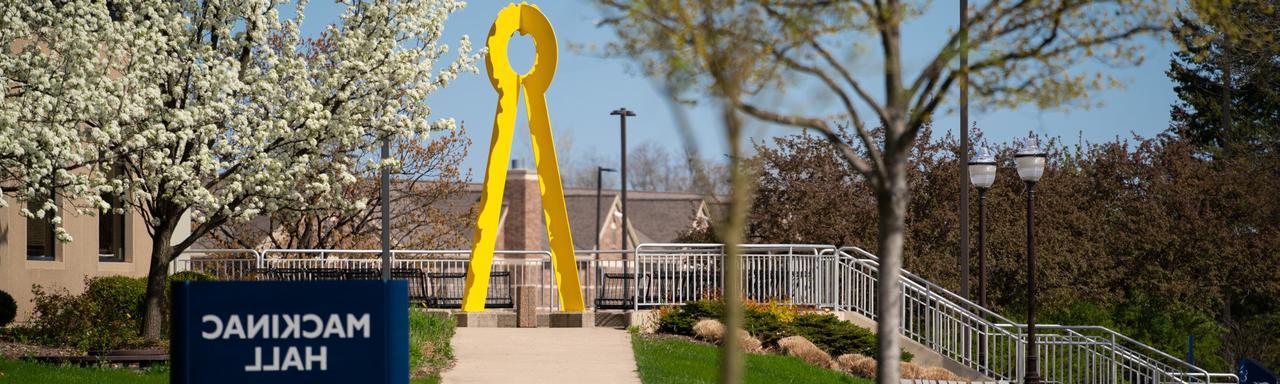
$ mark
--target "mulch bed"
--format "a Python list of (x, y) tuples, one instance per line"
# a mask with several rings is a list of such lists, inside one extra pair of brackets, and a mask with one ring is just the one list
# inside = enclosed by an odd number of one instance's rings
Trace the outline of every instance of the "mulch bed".
[(74, 349), (42, 346), (3, 341), (0, 341), (0, 357), (11, 360), (34, 356), (70, 356), (83, 355)]
[(97, 365), (104, 364), (120, 367), (136, 366), (142, 367), (169, 362), (169, 355), (166, 349), (153, 348), (145, 349), (127, 349), (108, 351), (97, 351), (87, 354), (81, 353), (73, 349), (42, 346), (10, 342), (0, 342), (0, 356), (7, 359), (28, 359), (44, 363), (86, 365)]

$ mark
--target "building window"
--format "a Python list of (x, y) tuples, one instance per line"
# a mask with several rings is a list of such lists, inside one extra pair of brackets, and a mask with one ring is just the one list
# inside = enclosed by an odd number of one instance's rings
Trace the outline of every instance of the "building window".
[(112, 209), (107, 212), (98, 214), (99, 239), (98, 244), (98, 254), (100, 262), (125, 262), (125, 213), (116, 213), (116, 209), (122, 207), (120, 198), (112, 193), (101, 196)]
[[(51, 219), (56, 214), (51, 211), (46, 211), (42, 217), (27, 218), (27, 260), (50, 261), (56, 260), (56, 242), (54, 226)], [(33, 213), (39, 212), (44, 202), (28, 201), (28, 210)]]

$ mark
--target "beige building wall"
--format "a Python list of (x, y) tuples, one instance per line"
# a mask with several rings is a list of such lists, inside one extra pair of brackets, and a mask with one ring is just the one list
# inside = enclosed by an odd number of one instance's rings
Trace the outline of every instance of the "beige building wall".
[[(56, 259), (52, 261), (28, 260), (26, 252), (27, 232), (27, 219), (21, 216), (20, 212), (25, 203), (6, 196), (7, 207), (0, 208), (0, 289), (12, 295), (19, 307), (17, 321), (25, 321), (31, 315), (32, 284), (38, 284), (47, 291), (65, 289), (72, 293), (84, 292), (86, 277), (120, 275), (139, 277), (147, 275), (149, 267), (151, 242), (140, 215), (135, 212), (126, 217), (124, 242), (125, 258), (123, 262), (99, 262), (98, 251), (98, 217), (94, 215), (81, 215), (64, 208), (64, 226), (74, 240), (69, 243), (59, 243), (55, 245)], [(190, 225), (180, 226), (178, 237), (185, 237)]]

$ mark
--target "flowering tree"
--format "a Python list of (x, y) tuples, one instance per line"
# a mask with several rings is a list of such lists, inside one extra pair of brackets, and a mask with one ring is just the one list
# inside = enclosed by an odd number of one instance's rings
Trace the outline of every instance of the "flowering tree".
[[(465, 193), (470, 175), (459, 167), (471, 142), (460, 128), (426, 142), (422, 140), (394, 140), (390, 155), (400, 164), (392, 171), (398, 175), (390, 184), (391, 226), (391, 247), (398, 249), (461, 249), (470, 244), (464, 234), (474, 216), (475, 199)], [(209, 237), (213, 246), (220, 248), (257, 248), (262, 247), (296, 249), (377, 249), (380, 245), (382, 210), (378, 169), (371, 168), (358, 173), (356, 182), (343, 191), (344, 200), (356, 203), (345, 207), (291, 207), (277, 211), (262, 219), (222, 226)]]
[[(460, 40), (458, 56), (441, 69), (435, 66), (449, 51), (440, 41), (446, 17), (465, 5), (460, 1), (369, 0), (348, 3), (338, 24), (328, 26), (318, 39), (304, 39), (299, 32), (307, 1), (294, 3), (292, 16), (282, 15), (289, 4), (279, 1), (162, 0), (68, 1), (3, 4), (4, 44), (23, 38), (38, 42), (0, 60), (10, 84), (30, 84), (53, 89), (46, 96), (6, 99), (3, 114), (32, 114), (31, 119), (61, 132), (62, 142), (80, 151), (61, 162), (65, 167), (90, 154), (99, 154), (83, 180), (100, 192), (123, 194), (128, 207), (140, 211), (152, 241), (143, 336), (152, 340), (161, 337), (161, 302), (169, 262), (201, 237), (223, 225), (292, 207), (340, 207), (349, 203), (341, 193), (356, 181), (359, 170), (388, 165), (376, 157), (360, 156), (386, 137), (415, 137), (454, 126), (452, 119), (433, 119), (425, 98), (464, 71), (476, 71), (468, 39)], [(193, 218), (189, 234), (177, 229), (187, 213)]]

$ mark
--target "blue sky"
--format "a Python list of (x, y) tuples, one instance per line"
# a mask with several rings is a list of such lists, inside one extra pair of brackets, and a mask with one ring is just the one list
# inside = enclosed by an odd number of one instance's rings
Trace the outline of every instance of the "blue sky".
[[(628, 121), (628, 142), (633, 145), (649, 142), (670, 146), (677, 153), (683, 144), (664, 95), (657, 91), (651, 81), (640, 75), (626, 59), (599, 57), (590, 51), (569, 49), (569, 45), (602, 45), (614, 37), (614, 31), (596, 26), (602, 12), (587, 0), (540, 1), (540, 7), (554, 25), (560, 46), (558, 69), (547, 96), (553, 129), (568, 155), (581, 160), (589, 155), (616, 160), (619, 150), (618, 119), (607, 113), (621, 106), (633, 110), (640, 115)], [(971, 111), (970, 116), (986, 134), (992, 144), (1007, 143), (1032, 131), (1042, 135), (1060, 137), (1070, 144), (1082, 139), (1094, 142), (1130, 137), (1132, 132), (1145, 137), (1160, 133), (1169, 126), (1169, 106), (1176, 100), (1170, 80), (1164, 75), (1174, 44), (1144, 39), (1146, 60), (1138, 67), (1107, 69), (1125, 83), (1125, 88), (1096, 93), (1089, 103), (1102, 105), (1090, 109), (1042, 110), (1033, 106), (1013, 110)], [(473, 145), (463, 167), (483, 172), (497, 99), (480, 63), (480, 74), (467, 74), (429, 100), (436, 117), (452, 117), (465, 123)], [(938, 1), (922, 16), (903, 26), (903, 46), (908, 75), (933, 53), (957, 23), (958, 7), (953, 1)], [(446, 25), (446, 41), (452, 48), (463, 34), (469, 36), (478, 51), (495, 16), (508, 1), (471, 1), (465, 9), (452, 15)], [(726, 148), (718, 118), (708, 107), (698, 107), (689, 111), (699, 155), (705, 158), (722, 158)], [(336, 21), (341, 6), (322, 0), (309, 4), (304, 32), (317, 33), (322, 25)], [(514, 36), (509, 57), (518, 71), (532, 63), (533, 45), (528, 37)], [(782, 105), (798, 113), (823, 111), (829, 106), (797, 97), (809, 94), (797, 89)], [(513, 158), (531, 159), (523, 104), (517, 127)], [(948, 111), (935, 116), (935, 135), (958, 129), (958, 117)], [(761, 126), (750, 132), (755, 139), (796, 132), (784, 128)], [(868, 69), (857, 76), (875, 85), (874, 56), (853, 67)], [(477, 172), (473, 177), (476, 181), (483, 176)]]

